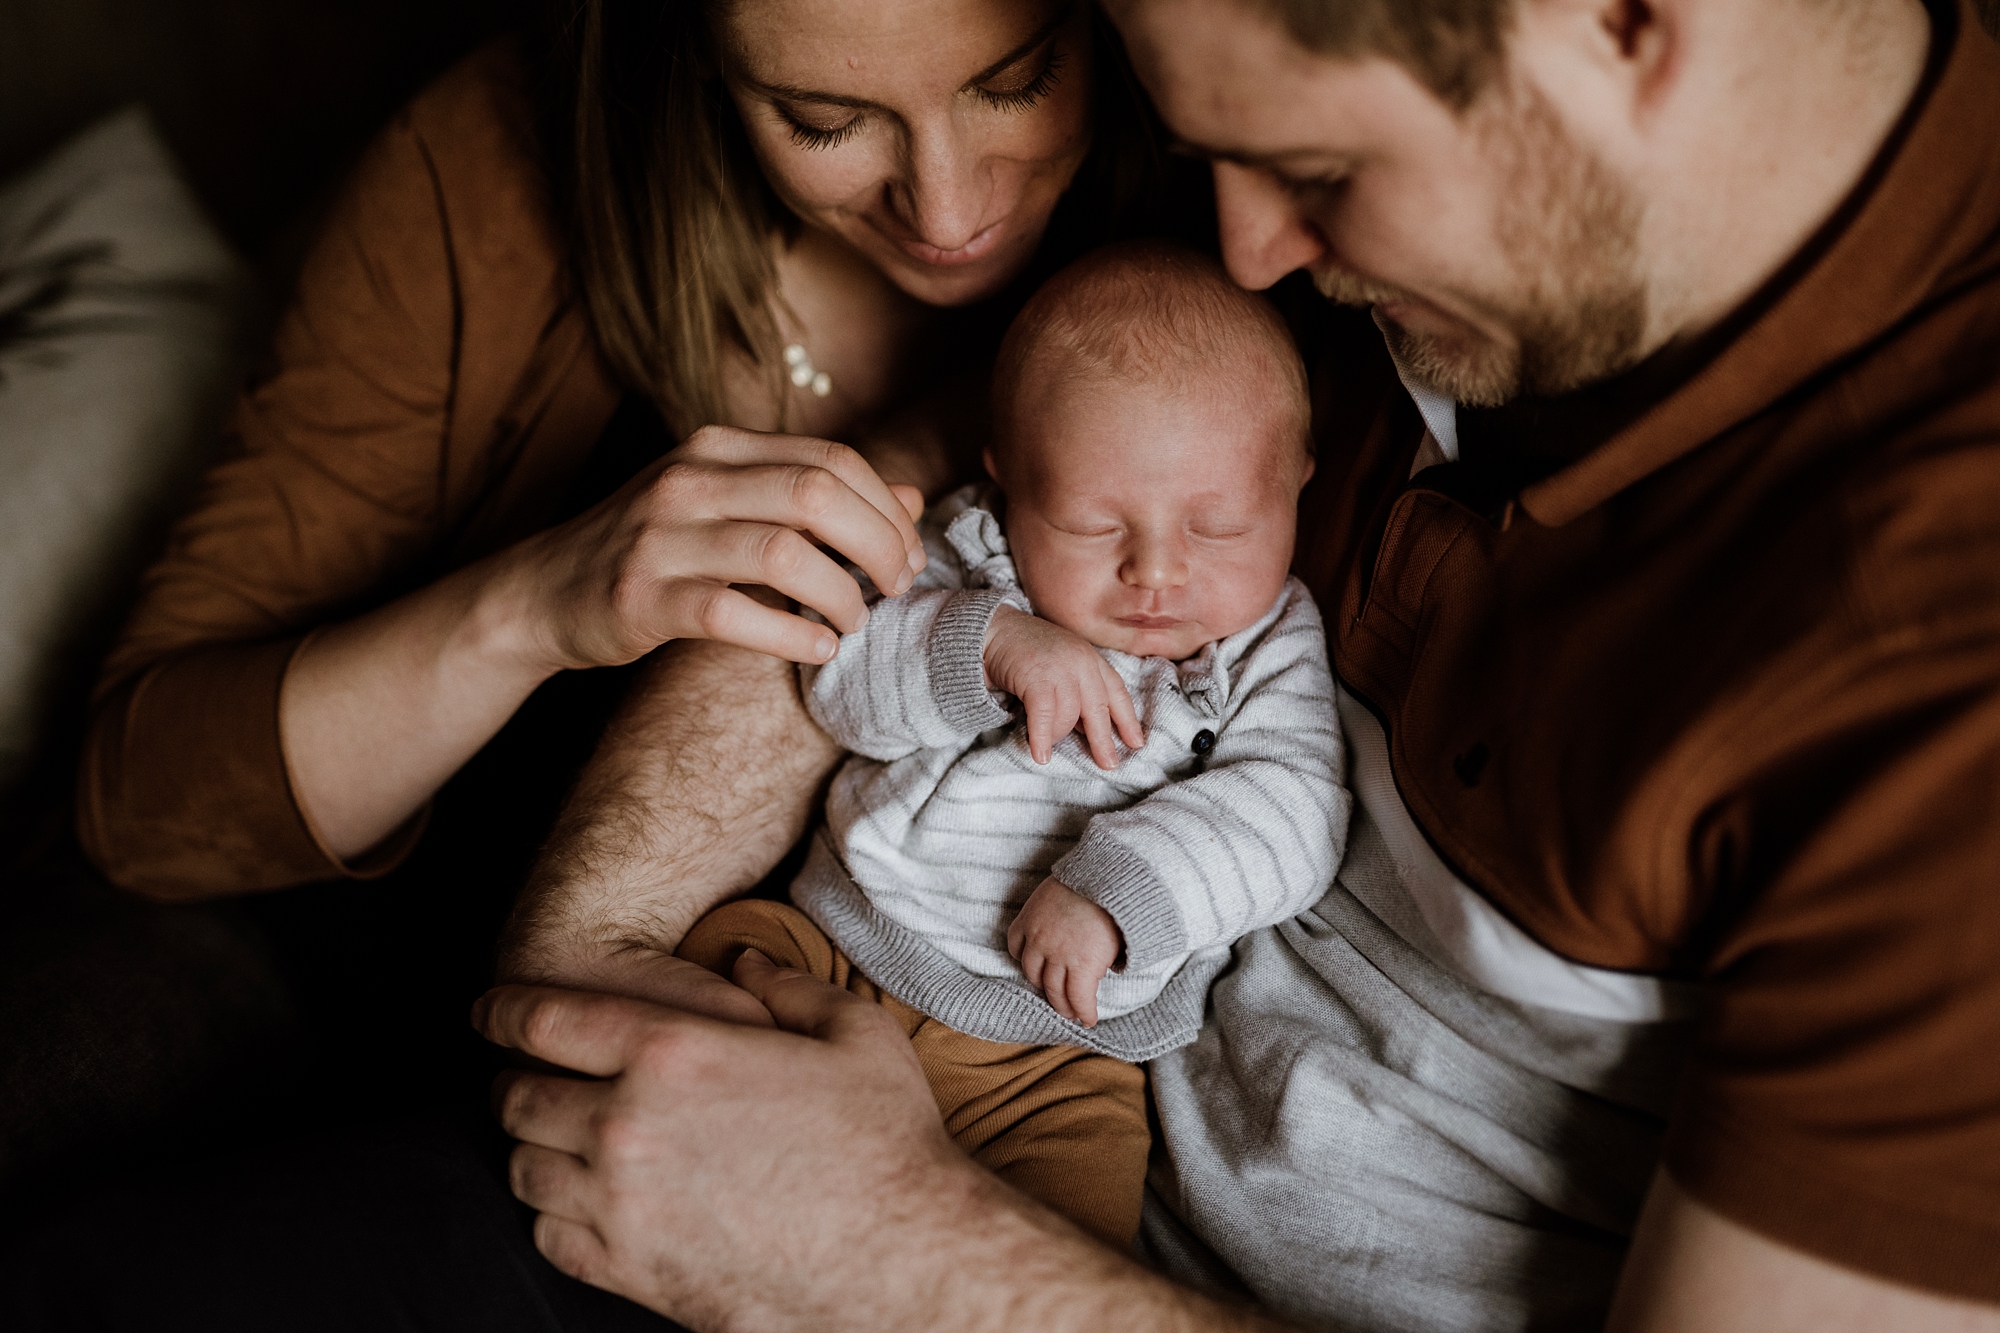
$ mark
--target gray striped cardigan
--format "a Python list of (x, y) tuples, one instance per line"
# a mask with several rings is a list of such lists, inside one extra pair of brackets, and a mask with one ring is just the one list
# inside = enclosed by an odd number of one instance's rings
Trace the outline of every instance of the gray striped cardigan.
[[(1206, 990), (1241, 935), (1296, 915), (1324, 895), (1343, 851), (1350, 801), (1322, 622), (1306, 588), (1293, 578), (1257, 623), (1180, 663), (1101, 650), (1128, 687), (1148, 740), (1110, 773), (1097, 769), (1077, 735), (1063, 740), (1046, 766), (1031, 758), (1023, 727), (985, 683), (982, 652), (987, 624), (1003, 601), (1030, 612), (997, 521), (970, 487), (939, 504), (921, 526), (931, 563), (903, 596), (884, 600), (870, 588), (871, 617), (826, 666), (801, 669), (809, 710), (852, 755), (831, 785), (825, 823), (792, 897), (881, 988), (955, 1029), (994, 1041), (1077, 1045), (1136, 1062), (1186, 1044), (1200, 1027)], [(1058, 1015), (1025, 981), (1005, 948), (1006, 929), (1029, 894), (1050, 873), (1109, 912), (1125, 936), (1126, 963), (1099, 986), (1100, 1024), (1089, 1030)]]

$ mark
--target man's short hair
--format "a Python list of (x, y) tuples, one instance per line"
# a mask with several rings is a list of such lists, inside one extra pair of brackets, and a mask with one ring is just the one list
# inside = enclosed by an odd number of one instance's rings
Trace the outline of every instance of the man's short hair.
[(1195, 383), (1204, 375), (1263, 365), (1268, 372), (1261, 384), (1243, 383), (1243, 391), (1257, 395), (1256, 408), (1282, 407), (1303, 448), (1309, 448), (1309, 396), (1304, 369), (1290, 331), (1267, 300), (1234, 284), (1218, 262), (1190, 248), (1160, 241), (1137, 241), (1106, 246), (1069, 265), (1038, 290), (1012, 323), (1001, 346), (992, 387), (997, 441), (1003, 444), (1013, 433), (1016, 407), (1029, 378), (1099, 375), (1178, 388)]
[(1513, 0), (1245, 0), (1278, 20), (1294, 39), (1310, 51), (1341, 58), (1385, 57), (1404, 67), (1447, 103), (1461, 110), (1471, 105), (1499, 70), (1513, 15)]

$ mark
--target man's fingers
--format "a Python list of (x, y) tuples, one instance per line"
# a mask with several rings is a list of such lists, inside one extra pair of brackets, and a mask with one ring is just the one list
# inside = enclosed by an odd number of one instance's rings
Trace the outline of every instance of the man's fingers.
[(536, 1218), (533, 1229), (535, 1247), (559, 1271), (576, 1279), (602, 1287), (608, 1268), (608, 1251), (603, 1239), (594, 1228), (583, 1222), (544, 1213)]
[(506, 1070), (495, 1078), (493, 1098), (495, 1117), (511, 1137), (567, 1155), (586, 1158), (592, 1147), (592, 1123), (608, 1095), (608, 1083), (522, 1070)]
[(799, 971), (778, 966), (756, 949), (746, 950), (734, 967), (734, 981), (764, 1004), (783, 1031), (830, 1039), (855, 1020), (868, 1021), (870, 1015), (880, 1015), (882, 1009), (844, 990)]
[(492, 1043), (521, 1051), (559, 1067), (599, 1077), (610, 1077), (624, 1071), (640, 1040), (674, 1011), (628, 998), (548, 986), (505, 985), (489, 991), (473, 1006), (473, 1025)]
[(580, 1222), (590, 1216), (594, 1196), (588, 1167), (581, 1157), (531, 1142), (516, 1144), (508, 1163), (509, 1187), (519, 1200), (537, 1211)]

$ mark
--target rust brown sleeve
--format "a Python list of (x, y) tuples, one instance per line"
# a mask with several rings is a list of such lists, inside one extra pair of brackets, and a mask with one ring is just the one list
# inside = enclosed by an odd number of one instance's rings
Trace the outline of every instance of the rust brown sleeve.
[(462, 72), (427, 93), (377, 138), (352, 178), (301, 273), (294, 301), (276, 333), (271, 370), (239, 399), (223, 454), (143, 583), (139, 602), (100, 679), (80, 773), (79, 832), (86, 853), (118, 884), (161, 897), (196, 898), (378, 871), (414, 838), (399, 834), (361, 866), (343, 866), (327, 856), (293, 799), (277, 731), (277, 698), (293, 648), (310, 629), (399, 593), (433, 561), (448, 505), (444, 491), (458, 367), (460, 274), (439, 169), (422, 125), (440, 99), (466, 101)]
[(1689, 1194), (1754, 1230), (1847, 1267), (1926, 1290), (2000, 1303), (2000, 687), (1985, 679), (2000, 653), (1988, 648), (1984, 668), (1964, 654), (1940, 653), (1890, 662), (1853, 681), (1854, 711), (1762, 795), (1767, 806), (1787, 792), (1794, 810), (1765, 809), (1765, 831), (1790, 824), (1798, 836), (1737, 848), (1748, 885), (1710, 970), (1711, 1004), (1667, 1144), (1667, 1167)]

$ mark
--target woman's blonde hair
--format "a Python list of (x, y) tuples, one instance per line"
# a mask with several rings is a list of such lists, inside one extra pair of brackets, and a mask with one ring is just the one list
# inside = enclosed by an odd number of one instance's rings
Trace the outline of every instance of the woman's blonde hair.
[[(604, 357), (621, 382), (655, 401), (670, 431), (681, 438), (703, 424), (725, 420), (723, 367), (732, 348), (746, 354), (768, 383), (781, 421), (788, 388), (771, 294), (776, 281), (772, 237), (799, 224), (768, 186), (724, 83), (711, 20), (721, 0), (556, 0), (545, 56), (544, 139), (561, 208), (569, 230), (576, 278)], [(1162, 135), (1124, 59), (1121, 41), (1099, 14), (1094, 25), (1093, 145), (1035, 267), (1043, 274), (1091, 245), (1131, 232), (1159, 228), (1156, 212), (1169, 207)]]

